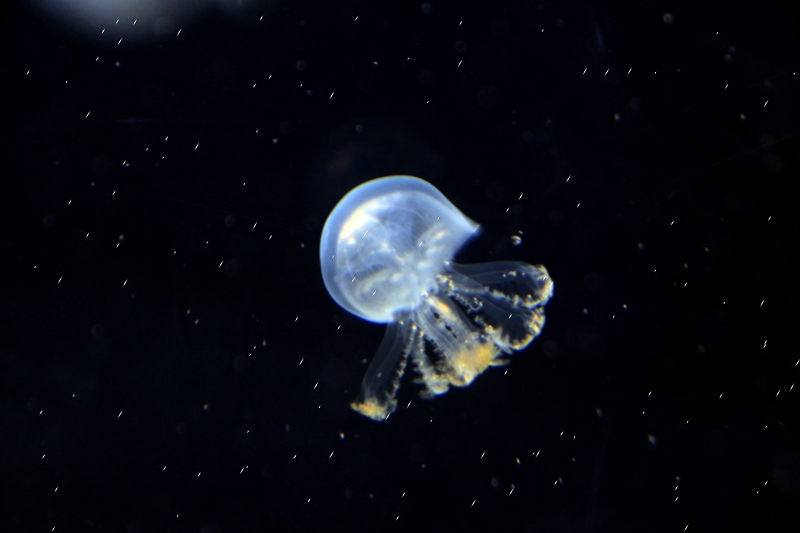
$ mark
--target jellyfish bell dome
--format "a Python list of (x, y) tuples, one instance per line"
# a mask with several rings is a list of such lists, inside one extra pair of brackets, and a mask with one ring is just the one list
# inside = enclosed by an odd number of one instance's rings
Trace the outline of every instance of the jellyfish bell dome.
[(345, 195), (332, 211), (323, 228), (320, 249), (321, 268), (325, 285), (329, 293), (340, 306), (365, 320), (381, 323), (391, 322), (401, 312), (414, 310), (436, 285), (436, 277), (443, 272), (459, 248), (478, 230), (479, 226), (458, 210), (441, 192), (428, 182), (412, 176), (390, 176), (371, 180), (360, 185)]

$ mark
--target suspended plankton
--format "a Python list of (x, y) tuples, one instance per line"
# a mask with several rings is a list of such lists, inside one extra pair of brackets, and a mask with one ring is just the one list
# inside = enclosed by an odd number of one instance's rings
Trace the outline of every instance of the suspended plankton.
[(465, 387), (489, 367), (507, 364), (507, 356), (528, 346), (541, 331), (545, 321), (544, 306), (552, 296), (554, 284), (543, 266), (517, 262), (498, 262), (468, 265), (451, 262), (459, 248), (478, 231), (479, 226), (459, 211), (440, 191), (424, 180), (409, 176), (392, 176), (367, 181), (349, 192), (334, 208), (323, 227), (320, 250), (321, 269), (328, 293), (344, 309), (368, 321), (388, 324), (386, 334), (364, 377), (359, 395), (351, 405), (358, 412), (376, 421), (383, 421), (397, 408), (396, 394), (409, 357), (420, 378), (424, 398), (444, 394), (450, 386)]

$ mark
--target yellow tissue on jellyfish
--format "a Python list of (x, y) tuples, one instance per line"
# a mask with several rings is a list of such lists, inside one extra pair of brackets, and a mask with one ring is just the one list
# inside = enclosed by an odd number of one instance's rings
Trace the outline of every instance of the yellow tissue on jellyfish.
[(424, 180), (409, 176), (390, 176), (369, 181), (353, 189), (337, 204), (325, 223), (320, 244), (321, 268), (327, 291), (341, 307), (365, 320), (388, 324), (387, 332), (364, 377), (359, 395), (351, 405), (358, 412), (376, 421), (385, 420), (397, 407), (396, 395), (408, 358), (420, 376), (424, 398), (444, 394), (451, 386), (466, 387), (488, 367), (507, 364), (505, 356), (524, 348), (540, 333), (545, 321), (544, 306), (553, 294), (553, 283), (543, 266), (517, 262), (501, 262), (467, 265), (453, 263), (452, 258), (461, 246), (478, 231), (479, 226), (459, 211), (440, 191)]

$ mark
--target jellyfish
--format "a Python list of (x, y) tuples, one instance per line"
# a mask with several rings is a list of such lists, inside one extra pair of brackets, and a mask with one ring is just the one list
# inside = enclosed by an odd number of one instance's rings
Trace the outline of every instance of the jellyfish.
[(321, 270), (327, 291), (340, 307), (365, 320), (388, 325), (384, 338), (366, 371), (358, 397), (350, 404), (354, 410), (376, 421), (386, 420), (396, 409), (398, 388), (409, 359), (422, 387), (421, 396), (429, 398), (446, 393), (451, 386), (466, 387), (488, 368), (507, 364), (510, 354), (526, 348), (541, 331), (545, 322), (544, 307), (553, 294), (553, 283), (544, 266), (517, 262), (500, 262), (466, 265), (453, 262), (454, 255), (465, 242), (478, 232), (479, 225), (465, 216), (436, 188), (422, 179), (410, 176), (389, 176), (365, 182), (347, 193), (333, 209), (323, 228), (320, 247)]

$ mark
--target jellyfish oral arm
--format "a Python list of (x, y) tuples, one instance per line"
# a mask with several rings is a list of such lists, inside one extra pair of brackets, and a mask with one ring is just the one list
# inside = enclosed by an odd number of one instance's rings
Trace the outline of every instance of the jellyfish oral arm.
[(395, 410), (397, 405), (396, 394), (405, 369), (409, 353), (413, 345), (413, 339), (417, 334), (417, 328), (407, 320), (401, 319), (389, 324), (383, 339), (364, 376), (359, 394), (355, 401), (350, 404), (352, 408), (365, 416), (377, 421), (383, 421)]

